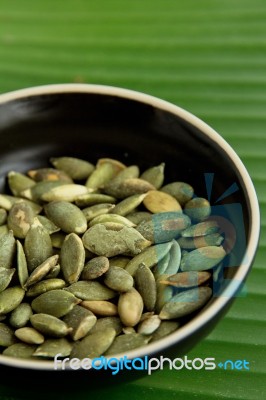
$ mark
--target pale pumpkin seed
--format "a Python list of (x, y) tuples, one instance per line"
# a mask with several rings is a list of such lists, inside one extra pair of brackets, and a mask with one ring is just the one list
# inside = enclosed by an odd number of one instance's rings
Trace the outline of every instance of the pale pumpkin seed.
[(42, 344), (44, 341), (44, 336), (39, 332), (35, 329), (30, 327), (22, 327), (24, 328), (20, 328), (15, 331), (15, 336), (23, 342), (29, 344)]
[(33, 354), (33, 356), (49, 358), (53, 358), (60, 353), (61, 357), (66, 357), (70, 355), (73, 345), (70, 341), (65, 338), (60, 338), (58, 339), (48, 339), (44, 341), (44, 343), (37, 347), (37, 348)]
[(212, 292), (211, 288), (207, 287), (200, 287), (198, 288), (190, 289), (186, 291), (177, 294), (168, 302), (164, 305), (159, 315), (160, 318), (164, 320), (179, 318), (188, 315), (202, 307), (209, 299), (211, 296)]
[(41, 199), (42, 200), (49, 202), (56, 201), (61, 201), (74, 202), (78, 197), (79, 196), (88, 193), (88, 189), (85, 186), (76, 184), (67, 184), (56, 187), (55, 187), (46, 192), (42, 194)]
[(142, 313), (144, 305), (143, 300), (139, 292), (134, 288), (133, 288), (126, 292), (120, 294), (118, 302), (118, 313), (123, 324), (127, 326), (131, 326), (133, 327), (139, 323)]
[(72, 328), (68, 326), (65, 322), (51, 315), (42, 313), (37, 313), (39, 314), (35, 314), (30, 317), (30, 321), (33, 327), (38, 331), (44, 335), (46, 335), (59, 338), (63, 337), (72, 332)]
[(87, 222), (85, 217), (81, 210), (78, 207), (71, 203), (63, 201), (56, 201), (46, 205), (44, 208), (47, 216), (51, 220), (66, 233), (73, 233), (80, 234), (85, 232), (87, 228)]
[(89, 310), (81, 306), (84, 302), (81, 303), (81, 305), (77, 305), (62, 319), (71, 329), (70, 335), (73, 340), (76, 341), (81, 339), (88, 334), (88, 332), (92, 329), (95, 324), (97, 320), (96, 316)]
[(125, 335), (126, 334), (136, 333), (136, 330), (132, 327), (123, 327), (122, 331)]
[(118, 314), (117, 306), (114, 304), (110, 302), (106, 301), (83, 301), (79, 304), (82, 306), (93, 313), (97, 315), (105, 317), (106, 316), (114, 316)]
[(33, 300), (31, 305), (33, 310), (37, 313), (43, 313), (47, 314), (52, 315), (59, 318), (65, 315), (70, 311), (71, 311), (76, 304), (80, 303), (80, 300), (73, 295), (73, 294), (68, 291), (64, 290), (57, 289), (55, 290), (51, 290), (40, 295)]
[(52, 290), (60, 289), (65, 288), (66, 284), (64, 280), (55, 278), (52, 278), (50, 279), (43, 280), (29, 287), (26, 293), (27, 298), (28, 297), (36, 297), (44, 293), (48, 292)]
[(55, 168), (65, 171), (65, 173), (73, 179), (76, 180), (80, 180), (87, 179), (90, 174), (92, 173), (95, 168), (93, 164), (92, 164), (87, 161), (78, 158), (70, 157), (60, 157), (56, 158), (51, 158), (50, 161)]
[(211, 213), (211, 208), (210, 204), (208, 200), (204, 198), (197, 197), (192, 199), (185, 204), (184, 211), (189, 217), (195, 221), (202, 221), (209, 217)]
[(95, 204), (109, 203), (113, 204), (114, 203), (117, 201), (115, 197), (104, 194), (98, 193), (89, 193), (82, 195), (78, 196), (75, 202), (79, 207), (97, 205)]
[(109, 262), (108, 258), (103, 256), (98, 256), (100, 257), (95, 257), (92, 259), (85, 265), (83, 270), (81, 274), (81, 279), (86, 280), (96, 279), (101, 276), (106, 272), (108, 271), (109, 267)]
[(150, 335), (154, 333), (157, 330), (161, 323), (161, 320), (158, 315), (154, 315), (148, 318), (147, 318), (138, 325), (138, 329), (137, 332), (144, 335)]
[(182, 206), (186, 203), (193, 197), (194, 193), (193, 187), (188, 184), (183, 182), (173, 182), (163, 186), (160, 190), (163, 192), (167, 193), (176, 199)]
[(25, 327), (29, 321), (31, 316), (33, 313), (31, 307), (28, 303), (20, 303), (12, 312), (10, 315), (9, 322), (12, 327), (17, 329), (20, 328)]
[(37, 283), (43, 279), (51, 270), (57, 263), (57, 262), (59, 258), (58, 254), (50, 257), (37, 267), (35, 268), (27, 280), (24, 286), (27, 288), (32, 285)]
[(88, 207), (87, 207), (84, 209), (82, 211), (85, 217), (88, 222), (101, 215), (106, 214), (112, 210), (115, 206), (114, 204), (106, 203), (101, 203), (103, 204), (98, 204)]
[(77, 297), (78, 299), (85, 300), (108, 300), (115, 297), (116, 296), (116, 292), (98, 282), (94, 281), (83, 281), (81, 280), (69, 286), (65, 289), (65, 292), (71, 293)]
[(4, 291), (9, 285), (16, 270), (17, 269), (11, 268), (5, 268), (0, 266), (0, 292)]
[(5, 223), (5, 225), (0, 226), (0, 240), (1, 238), (1, 237), (8, 233), (9, 229), (8, 231), (8, 227)]
[(116, 354), (125, 354), (130, 351), (144, 346), (148, 344), (150, 337), (137, 333), (132, 333), (130, 334), (126, 334), (118, 336), (115, 338), (112, 344), (109, 348), (105, 353), (106, 354), (103, 355), (108, 356)]
[(143, 203), (147, 209), (148, 210), (153, 213), (160, 213), (172, 211), (178, 211), (182, 212), (182, 209), (180, 205), (176, 199), (170, 195), (166, 193), (160, 191), (154, 190), (150, 190), (147, 195), (143, 201)]
[(18, 286), (14, 286), (6, 289), (0, 293), (0, 314), (6, 314), (14, 310), (22, 301), (24, 297), (25, 293), (25, 292), (22, 288)]
[(141, 263), (138, 268), (134, 276), (136, 284), (136, 287), (138, 291), (142, 297), (144, 304), (145, 308), (149, 311), (150, 311), (154, 310), (156, 301), (157, 292), (155, 279), (153, 274), (149, 268), (143, 263)]
[(212, 268), (221, 262), (226, 255), (226, 253), (223, 247), (211, 246), (207, 246), (192, 251), (182, 257), (181, 264), (181, 271), (202, 271), (207, 270)]
[(83, 246), (82, 241), (75, 233), (70, 233), (72, 234), (67, 235), (62, 246), (60, 255), (61, 263), (61, 268), (64, 278), (67, 283), (71, 284), (77, 282), (84, 267), (85, 259), (85, 251)]
[(65, 181), (58, 180), (56, 181), (43, 181), (35, 183), (35, 185), (21, 192), (20, 195), (26, 198), (27, 199), (38, 203), (41, 202), (41, 198), (43, 194), (56, 187), (63, 185), (67, 184), (66, 183)]
[(96, 333), (89, 334), (84, 338), (74, 344), (73, 348), (70, 355), (71, 358), (76, 358), (80, 359), (87, 358), (93, 359), (93, 358), (101, 356), (111, 345), (116, 335), (116, 331), (112, 328), (107, 328), (103, 331), (100, 331)]
[(105, 215), (100, 215), (92, 219), (89, 223), (89, 227), (91, 227), (97, 224), (102, 223), (110, 222), (115, 223), (121, 224), (128, 227), (134, 227), (135, 225), (130, 221), (126, 218), (122, 216), (114, 214), (103, 214)]

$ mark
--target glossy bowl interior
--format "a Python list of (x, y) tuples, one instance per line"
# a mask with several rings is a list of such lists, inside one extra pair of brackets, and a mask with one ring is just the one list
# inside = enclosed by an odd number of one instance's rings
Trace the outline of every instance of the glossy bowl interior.
[[(221, 281), (215, 289), (215, 295), (203, 310), (176, 332), (157, 342), (128, 353), (128, 357), (135, 357), (167, 355), (171, 357), (183, 355), (211, 330), (226, 311), (246, 278), (256, 251), (259, 233), (259, 212), (256, 194), (248, 173), (239, 158), (228, 144), (212, 129), (203, 122), (184, 110), (169, 103), (147, 95), (119, 88), (91, 85), (71, 85), (54, 85), (22, 90), (0, 96), (0, 193), (7, 189), (5, 178), (8, 171), (13, 170), (24, 172), (30, 169), (48, 165), (48, 157), (65, 155), (76, 156), (94, 162), (101, 157), (110, 157), (118, 159), (128, 165), (137, 164), (143, 169), (162, 162), (166, 163), (166, 182), (183, 181), (190, 183), (194, 187), (196, 195), (209, 198), (214, 212), (234, 225), (234, 229), (225, 227), (228, 243), (236, 235), (240, 240), (234, 240), (235, 246), (226, 260), (224, 275), (226, 279)], [(0, 355), (0, 366), (6, 372), (20, 368), (53, 373), (53, 362), (12, 359)], [(92, 375), (93, 371), (85, 371), (87, 378)], [(74, 371), (65, 371), (65, 373), (78, 374)], [(97, 377), (101, 376), (100, 372), (96, 371)]]

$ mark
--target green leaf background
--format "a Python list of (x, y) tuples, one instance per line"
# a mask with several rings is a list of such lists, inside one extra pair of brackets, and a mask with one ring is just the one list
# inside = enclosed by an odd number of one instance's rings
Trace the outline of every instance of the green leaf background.
[[(262, 216), (261, 241), (257, 257), (247, 283), (248, 296), (237, 299), (230, 311), (210, 335), (189, 353), (189, 357), (214, 357), (218, 359), (247, 359), (250, 363), (250, 371), (226, 371), (218, 369), (211, 371), (174, 371), (164, 370), (131, 383), (124, 383), (118, 386), (94, 390), (77, 388), (74, 397), (81, 400), (94, 396), (94, 400), (105, 398), (120, 400), (128, 396), (132, 399), (185, 399), (189, 400), (236, 399), (256, 400), (266, 398), (266, 272), (265, 268), (266, 250), (266, 190), (265, 186), (266, 128), (266, 0), (66, 0), (0, 0), (0, 93), (26, 87), (51, 83), (80, 82), (104, 84), (134, 89), (165, 99), (186, 109), (203, 119), (218, 131), (234, 148), (245, 164), (254, 182), (260, 202)], [(0, 384), (0, 400), (13, 400), (37, 397), (25, 387), (15, 391)], [(62, 395), (55, 395), (56, 400), (74, 398), (62, 390)], [(55, 398), (52, 392), (48, 397)]]

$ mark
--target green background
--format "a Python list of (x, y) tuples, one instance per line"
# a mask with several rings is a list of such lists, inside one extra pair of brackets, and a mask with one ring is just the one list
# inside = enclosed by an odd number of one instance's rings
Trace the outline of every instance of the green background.
[[(132, 399), (230, 399), (266, 399), (266, 273), (264, 265), (266, 254), (266, 199), (265, 176), (266, 142), (266, 0), (260, 0), (87, 0), (48, 0), (44, 1), (28, 0), (0, 0), (0, 93), (25, 87), (52, 83), (75, 82), (97, 83), (134, 89), (160, 97), (183, 107), (209, 123), (231, 144), (243, 161), (251, 175), (259, 197), (262, 215), (261, 242), (256, 260), (247, 282), (247, 296), (237, 299), (230, 311), (211, 334), (189, 353), (189, 357), (214, 357), (218, 360), (245, 359), (250, 362), (250, 371), (226, 371), (219, 369), (212, 371), (173, 371), (165, 370), (131, 383), (109, 388), (100, 388), (96, 391), (91, 391), (89, 381), (87, 390), (76, 388), (75, 399), (121, 399), (128, 396)], [(11, 400), (37, 397), (29, 394), (30, 376), (23, 389), (5, 388), (0, 382), (0, 400)], [(49, 394), (50, 399), (73, 398), (62, 389), (62, 395)], [(38, 396), (42, 398), (41, 387)]]

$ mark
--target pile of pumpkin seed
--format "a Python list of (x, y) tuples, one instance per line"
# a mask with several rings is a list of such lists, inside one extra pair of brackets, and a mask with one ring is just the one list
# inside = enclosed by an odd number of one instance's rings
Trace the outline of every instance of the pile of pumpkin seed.
[(107, 158), (98, 159), (96, 166), (87, 161), (71, 157), (51, 158), (52, 167), (31, 170), (24, 174), (12, 171), (8, 173), (7, 180), (10, 194), (0, 194), (0, 353), (7, 356), (25, 358), (51, 359), (60, 353), (62, 357), (90, 358), (124, 353), (157, 340), (172, 333), (206, 304), (212, 295), (212, 269), (221, 263), (226, 254), (222, 246), (223, 238), (215, 221), (211, 219), (211, 207), (208, 200), (195, 196), (193, 188), (187, 183), (181, 182), (164, 183), (164, 163), (150, 168), (141, 173), (137, 165), (126, 166), (119, 161)]

